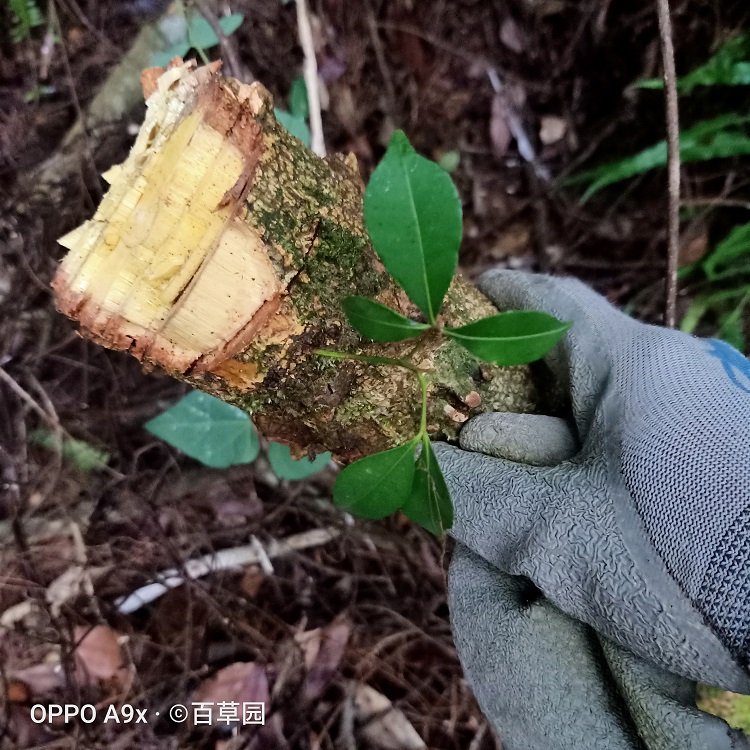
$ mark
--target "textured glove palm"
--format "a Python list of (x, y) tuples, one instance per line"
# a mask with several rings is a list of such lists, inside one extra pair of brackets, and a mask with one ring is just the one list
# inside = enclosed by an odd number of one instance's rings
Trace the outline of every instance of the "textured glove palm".
[[(580, 707), (590, 720), (605, 714), (594, 708), (594, 693), (610, 708), (604, 733), (609, 739), (586, 745), (583, 730), (577, 748), (642, 747), (730, 747), (740, 740), (719, 723), (683, 708), (693, 679), (740, 692), (750, 691), (747, 671), (750, 619), (750, 379), (747, 360), (726, 345), (634, 322), (579, 282), (508, 272), (492, 272), (479, 285), (500, 309), (541, 309), (575, 324), (546, 361), (571, 398), (575, 437), (544, 418), (487, 414), (470, 422), (461, 435), (462, 450), (445, 447), (438, 453), (454, 500), (456, 517), (452, 534), (460, 544), (453, 560), (450, 587), (456, 640), (468, 674), (483, 704), (497, 694), (484, 678), (489, 652), (515, 661), (527, 647), (526, 661), (537, 659), (536, 684), (543, 669), (547, 681), (571, 679), (588, 698)], [(509, 748), (542, 748), (527, 737), (537, 734), (549, 749), (551, 738), (535, 716), (529, 716), (532, 733), (505, 740)], [(535, 650), (533, 632), (556, 632), (567, 653), (554, 653), (542, 637), (545, 654)], [(503, 624), (485, 643), (483, 657), (477, 618)], [(510, 705), (488, 712), (501, 729), (517, 719)], [(679, 715), (680, 745), (665, 740), (673, 716)], [(497, 639), (511, 640), (520, 633), (528, 634), (511, 654)], [(630, 696), (627, 709), (611, 697), (614, 683), (620, 695)], [(533, 604), (528, 580), (545, 596)], [(555, 693), (554, 701), (577, 700), (572, 686), (565, 697)], [(492, 665), (497, 682), (505, 665), (502, 658)], [(648, 696), (643, 710), (635, 717), (639, 696)], [(512, 613), (526, 612), (520, 620), (508, 619)], [(565, 671), (568, 660), (580, 672)]]

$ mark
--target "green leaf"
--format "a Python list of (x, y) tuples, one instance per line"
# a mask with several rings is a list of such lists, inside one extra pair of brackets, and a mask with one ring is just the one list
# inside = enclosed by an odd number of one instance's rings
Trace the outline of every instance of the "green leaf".
[(219, 25), (223, 32), (228, 36), (232, 34), (240, 27), (244, 20), (244, 14), (231, 14), (227, 16), (222, 16), (219, 20)]
[(741, 276), (750, 274), (750, 262), (745, 261), (743, 262), (737, 262), (728, 264), (726, 268), (712, 273), (710, 280), (712, 282), (722, 281), (731, 279), (734, 280)]
[(190, 45), (186, 39), (177, 42), (167, 49), (161, 52), (156, 52), (151, 55), (151, 64), (155, 67), (166, 67), (174, 57), (179, 57), (184, 58), (190, 50)]
[(727, 237), (719, 243), (712, 253), (702, 261), (703, 270), (710, 279), (720, 270), (719, 266), (726, 264), (750, 253), (750, 223), (735, 226)]
[(248, 415), (239, 409), (207, 394), (196, 390), (188, 394), (168, 410), (146, 423), (145, 427), (149, 432), (207, 466), (215, 468), (222, 468), (252, 462), (260, 451), (257, 435)]
[(309, 116), (309, 107), (307, 89), (304, 77), (298, 76), (293, 82), (290, 90), (289, 99), (289, 108), (290, 112), (293, 116), (305, 119)]
[(509, 311), (485, 318), (461, 327), (444, 329), (444, 333), (457, 341), (479, 358), (503, 366), (526, 364), (542, 357), (557, 343), (573, 323), (563, 322), (546, 313), (535, 311)]
[(717, 337), (728, 343), (739, 351), (744, 353), (746, 342), (741, 314), (745, 304), (738, 306), (738, 310), (728, 314), (721, 319), (720, 326)]
[(36, 429), (29, 434), (30, 441), (47, 449), (61, 453), (64, 459), (74, 464), (79, 470), (86, 472), (105, 467), (110, 459), (110, 453), (97, 449), (85, 441), (69, 438), (63, 438), (61, 447), (57, 436), (51, 431), (44, 429)]
[(374, 300), (359, 296), (350, 296), (343, 299), (341, 303), (349, 321), (354, 328), (365, 337), (373, 341), (388, 342), (394, 342), (416, 337), (431, 326), (418, 323), (411, 320), (388, 307)]
[(385, 155), (371, 177), (364, 197), (364, 212), (366, 225), (375, 248), (386, 267), (412, 300), (434, 324), (456, 269), (462, 232), (462, 207), (457, 191), (450, 177), (439, 165), (417, 154), (402, 131), (395, 131)]
[[(218, 45), (219, 41), (218, 37), (205, 18), (199, 15), (195, 15), (190, 18), (187, 33), (187, 37), (191, 47), (198, 49), (206, 50)], [(228, 36), (235, 32), (242, 23), (244, 19), (243, 14), (234, 14), (219, 18), (219, 25), (223, 32)]]
[(694, 297), (683, 318), (680, 325), (680, 330), (686, 333), (693, 333), (699, 323), (708, 310), (719, 306), (728, 301), (741, 297), (750, 291), (750, 286), (742, 286), (737, 288), (706, 292), (699, 294)]
[(401, 510), (409, 518), (440, 538), (453, 525), (453, 507), (447, 486), (429, 438), (425, 437), (422, 442), (422, 450), (416, 464), (415, 476), (409, 498)]
[(333, 497), (335, 504), (341, 508), (356, 515), (373, 519), (382, 518), (398, 510), (408, 499), (415, 473), (414, 455), (418, 437), (398, 447), (363, 458), (347, 466), (339, 475), (334, 486)]
[[(750, 36), (742, 34), (729, 40), (703, 65), (676, 81), (679, 93), (689, 94), (698, 86), (733, 85), (750, 85)], [(635, 87), (650, 89), (661, 89), (664, 85), (663, 79), (650, 79), (636, 82)]]
[(311, 144), (311, 135), (307, 124), (304, 118), (296, 116), (282, 110), (275, 108), (274, 111), (277, 121), (291, 133), (295, 137), (299, 139), (303, 144), (309, 148)]
[(14, 24), (11, 35), (14, 42), (18, 43), (26, 40), (30, 37), (32, 28), (42, 25), (44, 21), (40, 10), (35, 0), (9, 0), (8, 4), (14, 17)]
[[(749, 121), (750, 117), (730, 113), (698, 124), (680, 133), (680, 156), (683, 163), (750, 154), (750, 138), (742, 131), (729, 129), (743, 125)], [(581, 199), (583, 203), (603, 187), (666, 165), (667, 159), (667, 146), (665, 140), (656, 144), (631, 157), (608, 163), (573, 176), (562, 182), (563, 186), (592, 181)]]
[(331, 460), (331, 452), (321, 453), (312, 460), (306, 457), (296, 460), (292, 458), (289, 447), (272, 441), (269, 445), (268, 454), (269, 461), (274, 472), (280, 479), (291, 480), (301, 480), (318, 473), (328, 465)]

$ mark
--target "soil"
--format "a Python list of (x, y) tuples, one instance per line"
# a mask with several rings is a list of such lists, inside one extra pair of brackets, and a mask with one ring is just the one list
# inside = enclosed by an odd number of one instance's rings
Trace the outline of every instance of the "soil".
[[(3, 690), (0, 747), (140, 748), (353, 748), (374, 743), (356, 712), (356, 688), (366, 683), (391, 701), (430, 748), (499, 748), (464, 679), (450, 634), (445, 588), (445, 546), (398, 516), (378, 524), (346, 520), (329, 503), (334, 468), (300, 482), (279, 482), (264, 459), (226, 471), (209, 471), (147, 434), (142, 425), (185, 393), (185, 387), (159, 375), (143, 373), (134, 360), (85, 342), (54, 309), (48, 284), (63, 250), (54, 239), (91, 215), (104, 187), (95, 174), (123, 158), (138, 121), (119, 122), (59, 203), (25, 203), (20, 185), (50, 156), (144, 25), (165, 10), (159, 0), (62, 0), (40, 7), (46, 20), (25, 42), (12, 40), (9, 5), (0, 3), (0, 554), (0, 618), (20, 604), (29, 610), (0, 636)], [(643, 319), (658, 323), (663, 309), (666, 232), (665, 174), (658, 171), (579, 203), (580, 190), (560, 187), (556, 178), (633, 152), (664, 137), (664, 116), (659, 93), (629, 90), (632, 81), (660, 73), (656, 13), (652, 1), (591, 0), (576, 4), (547, 0), (321, 0), (311, 2), (318, 59), (328, 99), (323, 115), (327, 147), (356, 154), (366, 180), (395, 128), (403, 128), (419, 151), (433, 158), (461, 156), (454, 174), (464, 205), (463, 271), (472, 278), (493, 265), (578, 276)], [(230, 40), (246, 68), (269, 88), (282, 107), (302, 65), (294, 4), (273, 0), (241, 0), (226, 5), (246, 19)], [(205, 554), (258, 541), (263, 544), (330, 525), (341, 532), (333, 541), (272, 560), (272, 570), (257, 565), (207, 576), (178, 587), (132, 615), (119, 614), (117, 601), (165, 570)], [(683, 195), (696, 204), (682, 246), (698, 257), (739, 218), (750, 175), (746, 158), (686, 169)], [(748, 24), (746, 2), (687, 0), (673, 4), (678, 70), (685, 72), (706, 59), (726, 35)], [(163, 716), (170, 705), (229, 698), (216, 676), (234, 668), (244, 700), (266, 700), (266, 726), (233, 733), (225, 727), (173, 723)], [(149, 711), (148, 723), (58, 723), (48, 730), (28, 719), (31, 704), (92, 702), (102, 716), (110, 705), (132, 704)], [(61, 430), (111, 455), (107, 468), (86, 473), (37, 443), (34, 430)], [(709, 104), (688, 102), (682, 112), (686, 122), (749, 104), (747, 93), (735, 91)], [(68, 571), (68, 598), (57, 607), (50, 598)], [(716, 201), (732, 204), (719, 216), (713, 211)], [(410, 747), (402, 727), (398, 747)]]

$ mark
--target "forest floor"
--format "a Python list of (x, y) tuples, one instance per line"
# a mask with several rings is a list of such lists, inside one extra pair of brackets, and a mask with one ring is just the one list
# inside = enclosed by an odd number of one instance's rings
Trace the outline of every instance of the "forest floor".
[[(144, 431), (143, 424), (185, 393), (185, 387), (161, 375), (143, 373), (133, 359), (85, 342), (54, 308), (48, 283), (63, 252), (55, 239), (90, 216), (104, 190), (96, 175), (123, 158), (140, 122), (140, 112), (117, 122), (83, 162), (60, 202), (24, 204), (20, 185), (51, 156), (142, 27), (166, 9), (160, 0), (51, 0), (28, 40), (12, 40), (10, 7), (0, 3), (0, 583), (0, 748), (296, 748), (417, 747), (442, 748), (499, 748), (464, 679), (449, 630), (443, 545), (399, 516), (378, 523), (348, 522), (329, 503), (334, 468), (297, 483), (276, 478), (265, 459), (224, 471), (203, 468)], [(494, 265), (578, 276), (642, 319), (659, 323), (663, 309), (667, 202), (664, 169), (620, 185), (581, 205), (579, 191), (559, 188), (559, 177), (633, 152), (665, 137), (662, 94), (628, 88), (634, 80), (660, 74), (656, 11), (651, 0), (563, 2), (556, 0), (319, 0), (310, 2), (319, 67), (325, 86), (324, 133), (330, 151), (354, 151), (366, 180), (395, 128), (404, 129), (420, 153), (458, 163), (453, 173), (464, 204), (463, 272), (472, 277)], [(245, 19), (229, 40), (243, 66), (284, 105), (302, 66), (294, 4), (275, 0), (238, 0), (224, 5)], [(696, 208), (680, 239), (684, 263), (703, 256), (747, 202), (748, 159), (716, 162), (684, 172), (683, 196)], [(319, 529), (333, 529), (330, 540), (238, 570), (215, 573), (176, 587), (148, 606), (125, 615), (117, 602), (161, 572), (216, 551), (242, 547), (256, 539), (262, 547)], [(706, 59), (722, 40), (747, 23), (747, 3), (687, 0), (673, 3), (678, 70), (685, 72)], [(266, 725), (235, 730), (215, 719), (212, 724), (176, 723), (165, 716), (173, 704), (265, 701)], [(148, 722), (35, 724), (29, 717), (32, 703), (94, 703), (101, 719), (110, 706), (147, 709)], [(88, 471), (38, 443), (39, 428), (66, 433), (110, 455), (106, 467)], [(719, 201), (730, 207), (720, 218), (711, 211)], [(685, 118), (707, 115), (687, 104)], [(682, 313), (690, 295), (680, 295)]]

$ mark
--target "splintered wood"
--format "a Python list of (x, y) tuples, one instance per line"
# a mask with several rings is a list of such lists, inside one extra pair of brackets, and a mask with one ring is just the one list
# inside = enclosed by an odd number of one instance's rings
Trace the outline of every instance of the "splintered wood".
[(217, 64), (199, 69), (179, 63), (156, 78), (150, 70), (143, 77), (149, 111), (128, 159), (103, 175), (111, 186), (93, 218), (59, 240), (69, 250), (53, 282), (60, 311), (80, 321), (86, 335), (111, 348), (126, 349), (143, 361), (177, 373), (204, 371), (238, 351), (277, 307), (281, 285), (258, 230), (242, 220), (242, 202), (263, 148), (263, 136), (254, 118), (266, 104), (260, 85), (229, 87), (219, 81)]

